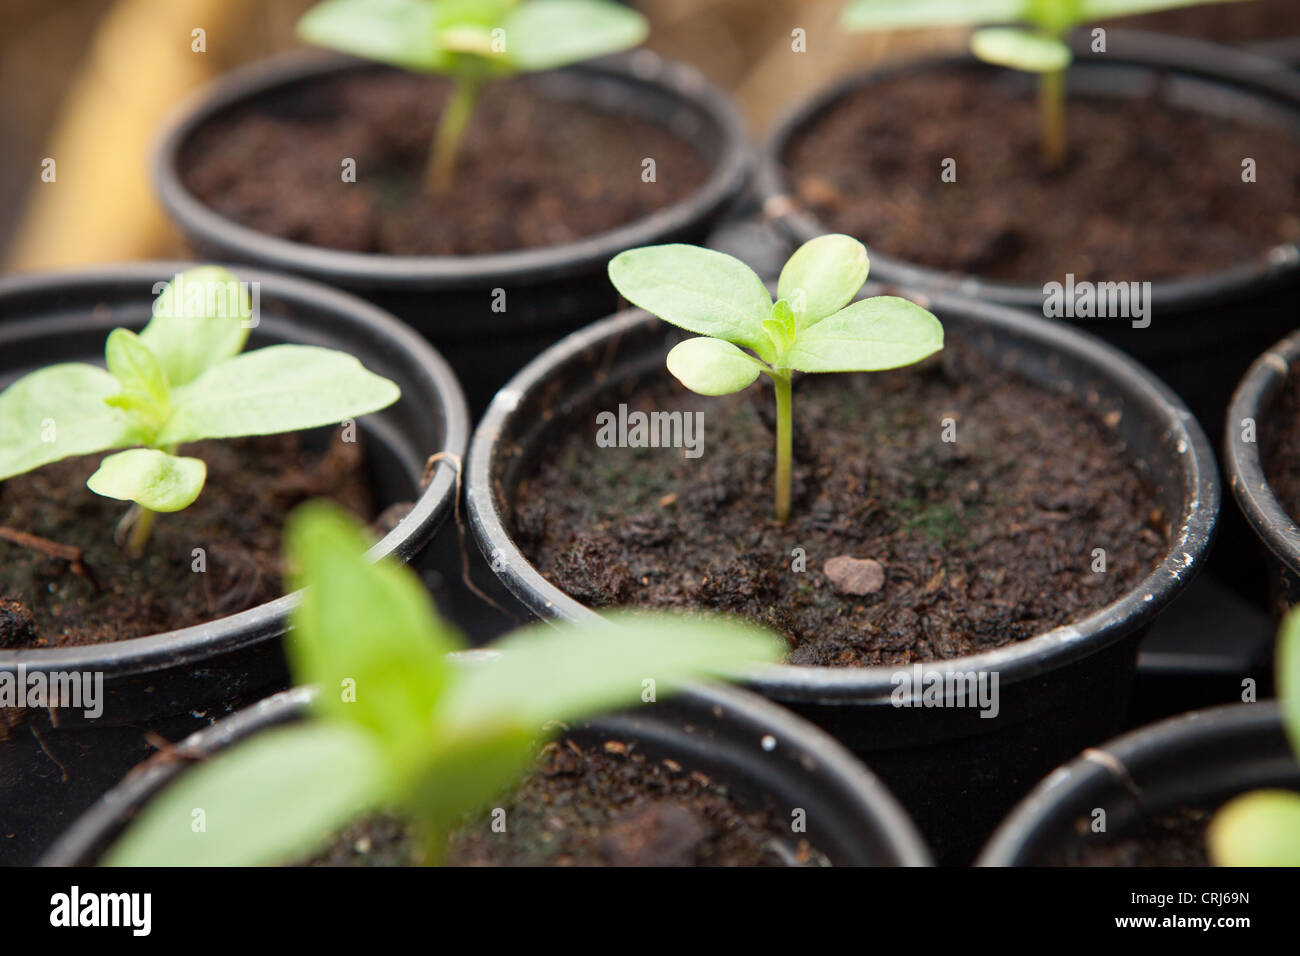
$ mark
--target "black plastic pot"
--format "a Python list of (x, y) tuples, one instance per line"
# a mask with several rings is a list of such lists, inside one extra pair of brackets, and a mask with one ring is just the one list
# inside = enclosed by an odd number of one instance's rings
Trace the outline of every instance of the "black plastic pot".
[(1280, 619), (1288, 608), (1300, 602), (1300, 527), (1277, 498), (1267, 479), (1258, 441), (1244, 441), (1246, 419), (1253, 421), (1257, 432), (1264, 428), (1276, 399), (1300, 360), (1300, 332), (1295, 332), (1260, 355), (1250, 368), (1232, 397), (1224, 433), (1224, 461), (1232, 492), (1245, 519), (1262, 544), (1266, 563), (1271, 608), (1275, 619)]
[[(715, 164), (711, 176), (691, 198), (612, 231), (556, 247), (456, 257), (376, 255), (314, 247), (263, 234), (226, 219), (198, 201), (183, 185), (178, 161), (185, 144), (200, 126), (230, 111), (256, 103), (292, 111), (295, 95), (313, 84), (348, 73), (389, 69), (376, 64), (319, 51), (294, 51), (227, 74), (188, 106), (164, 135), (154, 158), (153, 175), (160, 199), (178, 226), (202, 255), (300, 274), (361, 295), (409, 323), (437, 345), (461, 378), (475, 417), (500, 385), (542, 349), (565, 334), (618, 308), (617, 295), (605, 276), (607, 261), (623, 249), (665, 241), (701, 241), (746, 183), (752, 162), (744, 125), (728, 98), (690, 67), (664, 60), (648, 50), (640, 50), (521, 79), (556, 98), (589, 103), (616, 113), (641, 115), (662, 123), (696, 145)], [(494, 289), (505, 289), (507, 312), (493, 312)]]
[(1300, 36), (1290, 36), (1249, 45), (1249, 50), (1253, 53), (1274, 58), (1286, 64), (1293, 70), (1300, 69)]
[[(984, 654), (942, 662), (943, 669), (1000, 673), (1000, 716), (990, 719), (961, 708), (901, 709), (890, 704), (897, 668), (774, 667), (754, 677), (751, 687), (821, 725), (865, 759), (907, 806), (941, 862), (968, 860), (1003, 812), (1043, 774), (1085, 746), (1122, 730), (1139, 640), (1155, 616), (1176, 597), (1202, 565), (1219, 510), (1219, 481), (1207, 438), (1175, 395), (1129, 357), (1069, 327), (1041, 322), (1016, 311), (947, 296), (933, 296), (927, 302), (944, 324), (948, 340), (959, 339), (1050, 390), (1068, 391), (1100, 412), (1120, 411), (1118, 428), (1150, 481), (1171, 523), (1171, 544), (1162, 562), (1131, 594), (1072, 625)], [(472, 529), (490, 565), (523, 605), (543, 618), (585, 619), (595, 614), (545, 579), (520, 552), (509, 531), (508, 503), (518, 483), (563, 433), (571, 432), (591, 409), (617, 407), (617, 395), (664, 372), (664, 358), (677, 333), (642, 312), (630, 310), (575, 333), (533, 361), (499, 393), (473, 436), (468, 469), (467, 505)]]
[(1091, 823), (1094, 808), (1105, 809), (1107, 832), (1116, 834), (1148, 817), (1184, 806), (1212, 808), (1243, 792), (1270, 787), (1300, 789), (1300, 766), (1288, 742), (1276, 702), (1228, 705), (1191, 712), (1142, 728), (1086, 752), (1045, 779), (1021, 802), (1000, 826), (976, 861), (981, 866), (1042, 866), (1068, 839), (1077, 838), (1076, 822)]
[[(762, 699), (732, 688), (712, 687), (570, 727), (569, 734), (579, 744), (597, 744), (609, 739), (634, 743), (637, 751), (655, 759), (670, 758), (725, 785), (744, 806), (772, 808), (778, 818), (791, 818), (796, 809), (804, 810), (808, 831), (792, 838), (785, 855), (794, 863), (792, 850), (797, 839), (806, 839), (836, 865), (928, 866), (930, 857), (909, 819), (882, 783), (820, 730)], [(178, 746), (183, 760), (155, 761), (138, 768), (93, 806), (57, 842), (39, 862), (48, 866), (91, 866), (143, 804), (185, 768), (185, 761), (210, 755), (262, 729), (299, 719), (312, 693), (307, 688), (283, 692), (190, 737)]]
[[(1210, 435), (1220, 434), (1225, 406), (1237, 381), (1256, 355), (1293, 327), (1300, 288), (1300, 249), (1289, 243), (1207, 275), (1152, 281), (1150, 327), (1135, 328), (1125, 319), (1066, 319), (1138, 358), (1185, 400)], [(1196, 40), (1111, 29), (1105, 53), (1095, 53), (1078, 43), (1069, 76), (1070, 93), (1117, 99), (1151, 98), (1153, 111), (1163, 103), (1216, 115), (1292, 129), (1300, 142), (1300, 79), (1276, 60)], [(766, 213), (795, 244), (830, 230), (801, 207), (785, 176), (783, 158), (792, 140), (848, 93), (891, 77), (945, 70), (967, 71), (972, 75), (996, 75), (1006, 87), (1020, 89), (1032, 102), (1034, 78), (965, 56), (910, 64), (850, 78), (808, 102), (777, 126), (765, 146), (756, 182)], [(1017, 284), (947, 273), (892, 258), (871, 247), (871, 235), (860, 237), (871, 250), (873, 279), (924, 291), (949, 291), (1043, 315), (1043, 284), (1065, 278), (1048, 274), (1035, 284)], [(1143, 280), (1142, 276), (1115, 276), (1117, 280)]]
[[(0, 672), (86, 672), (103, 675), (103, 713), (88, 720), (80, 709), (26, 710), (0, 720), (0, 864), (30, 864), (66, 824), (152, 750), (147, 734), (174, 739), (288, 685), (281, 644), (292, 595), (206, 624), (103, 645), (49, 649), (0, 650)], [(463, 395), (447, 364), (425, 341), (390, 316), (356, 298), (301, 280), (238, 268), (239, 279), (260, 284), (260, 322), (250, 335), (249, 349), (286, 341), (343, 349), (359, 358), (368, 368), (397, 382), (404, 393), (398, 403), (356, 422), (364, 437), (370, 479), (380, 506), (413, 500), (412, 510), (370, 553), (416, 560), (454, 506), (456, 471), (449, 461), (436, 467), (426, 488), (419, 487), (428, 459), (438, 453), (463, 456), (469, 431)], [(117, 325), (140, 329), (150, 316), (156, 282), (169, 279), (191, 264), (158, 262), (115, 266), (92, 271), (0, 278), (0, 387), (35, 368), (61, 361), (101, 362), (106, 334)]]

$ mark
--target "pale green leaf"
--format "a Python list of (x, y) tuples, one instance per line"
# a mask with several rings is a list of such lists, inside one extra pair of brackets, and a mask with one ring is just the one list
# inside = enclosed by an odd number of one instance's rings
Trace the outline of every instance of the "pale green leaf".
[(291, 862), (318, 847), (333, 832), (375, 808), (387, 797), (392, 778), (373, 736), (353, 726), (334, 722), (314, 721), (265, 730), (210, 759), (186, 768), (177, 779), (145, 805), (141, 813), (106, 853), (102, 863), (113, 866), (248, 866)]
[(639, 12), (609, 0), (531, 0), (515, 7), (504, 21), (506, 56), (513, 65), (522, 70), (544, 70), (635, 47), (643, 41), (648, 33), (648, 22)]
[(488, 725), (538, 727), (550, 720), (572, 720), (638, 702), (649, 689), (659, 697), (693, 680), (738, 676), (757, 663), (779, 661), (787, 648), (778, 636), (754, 625), (728, 618), (689, 617), (659, 612), (612, 612), (595, 622), (532, 625), (489, 646), (500, 655), (492, 660), (456, 663), (461, 673), (449, 688), (444, 714), (448, 726), (466, 728)]
[(354, 521), (334, 505), (312, 501), (291, 514), (286, 530), (286, 556), (293, 586), (306, 588), (292, 616), (293, 628), (285, 640), (295, 682), (315, 684), (321, 689), (314, 705), (318, 712), (350, 721), (377, 733), (385, 746), (408, 755), (428, 746), (436, 705), (449, 673), (444, 655), (462, 644), (455, 632), (438, 618), (429, 595), (417, 575), (391, 557), (371, 563), (363, 555), (370, 545)]
[(943, 345), (943, 329), (937, 318), (921, 307), (905, 299), (889, 296), (879, 296), (856, 302), (813, 326), (799, 331), (795, 342), (785, 355), (783, 366), (806, 372), (838, 372), (883, 370), (912, 364), (941, 349)]
[(1207, 833), (1207, 840), (1212, 860), (1218, 866), (1300, 866), (1300, 794), (1290, 790), (1273, 789), (1250, 792), (1231, 800), (1215, 814)]
[(1030, 6), (1030, 0), (853, 0), (844, 8), (843, 21), (845, 27), (855, 30), (879, 30), (925, 28), (971, 24), (1009, 22), (1024, 19)]
[(752, 349), (765, 359), (772, 359), (772, 349), (761, 324), (769, 315), (773, 302), (761, 279), (745, 263), (723, 253), (686, 244), (669, 244), (628, 250), (615, 257), (608, 266), (609, 277), (619, 293), (631, 303), (687, 331), (724, 340)]
[(987, 28), (976, 31), (971, 38), (971, 50), (977, 57), (989, 63), (1030, 72), (1042, 73), (1055, 72), (1067, 68), (1072, 60), (1070, 48), (1062, 41), (1049, 36), (1012, 28)]
[(1282, 709), (1284, 724), (1293, 749), (1300, 757), (1300, 609), (1293, 609), (1284, 617), (1277, 640), (1276, 677), (1277, 693)]
[(152, 318), (139, 337), (158, 360), (172, 388), (189, 383), (207, 369), (241, 352), (247, 340), (253, 319), (252, 303), (247, 290), (230, 271), (217, 266), (202, 266), (182, 273), (165, 286), (154, 305)]
[(773, 347), (775, 356), (780, 357), (794, 340), (797, 329), (797, 322), (789, 300), (780, 298), (773, 305), (770, 317), (764, 320), (763, 327)]
[(805, 328), (823, 319), (846, 306), (862, 288), (869, 272), (869, 261), (866, 249), (861, 242), (846, 235), (830, 234), (812, 239), (799, 247), (786, 263), (779, 278), (778, 297), (789, 301), (799, 328)]
[(151, 351), (133, 331), (119, 327), (109, 334), (105, 352), (108, 369), (121, 385), (122, 393), (108, 399), (109, 404), (138, 413), (151, 430), (156, 430), (165, 421), (169, 412), (168, 392), (169, 388), (166, 374)]
[(470, 727), (454, 737), (442, 736), (435, 751), (431, 751), (418, 766), (416, 780), (407, 785), (408, 793), (404, 800), (420, 823), (443, 834), (465, 814), (481, 809), (517, 781), (535, 760), (540, 740), (539, 728), (510, 725), (499, 721), (491, 724)]
[(114, 499), (135, 502), (152, 511), (168, 513), (184, 509), (195, 501), (205, 484), (206, 466), (202, 459), (174, 456), (155, 449), (138, 448), (117, 453), (104, 459), (97, 470), (87, 481), (87, 486), (97, 494)]
[(303, 14), (297, 25), (297, 34), (302, 41), (399, 67), (422, 72), (438, 72), (449, 68), (452, 61), (438, 43), (438, 4), (424, 0), (324, 0)]
[(357, 359), (343, 352), (305, 345), (277, 345), (238, 355), (216, 365), (189, 384), (171, 390), (172, 415), (157, 437), (156, 444), (168, 445), (201, 439), (282, 433), (333, 424), (387, 407), (401, 396), (396, 384), (365, 369)]
[(719, 339), (700, 337), (681, 342), (670, 351), (666, 360), (668, 370), (687, 388), (699, 394), (712, 396), (729, 394), (746, 388), (760, 375), (761, 367), (757, 361), (734, 345)]
[(30, 471), (41, 466), (64, 458), (142, 443), (147, 437), (145, 427), (136, 416), (107, 404), (106, 400), (120, 391), (122, 385), (108, 372), (93, 365), (66, 363), (46, 367), (23, 377), (0, 393), (0, 480)]

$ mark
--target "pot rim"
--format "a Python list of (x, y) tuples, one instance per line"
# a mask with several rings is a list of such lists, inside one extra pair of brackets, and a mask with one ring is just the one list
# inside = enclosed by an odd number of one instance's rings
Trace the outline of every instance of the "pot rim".
[[(1300, 574), (1300, 528), (1278, 499), (1266, 476), (1258, 441), (1262, 418), (1289, 378), (1293, 367), (1300, 358), (1300, 330), (1275, 344), (1256, 359), (1237, 387), (1229, 404), (1224, 437), (1224, 459), (1233, 496), (1256, 535), (1276, 558), (1294, 574)], [(1256, 424), (1256, 442), (1244, 442), (1239, 439), (1238, 429), (1243, 418), (1252, 418)]]
[(180, 152), (189, 137), (214, 116), (274, 89), (352, 71), (396, 69), (331, 51), (307, 48), (287, 51), (236, 69), (187, 97), (169, 118), (151, 156), (151, 174), (159, 200), (182, 231), (226, 255), (252, 259), (277, 269), (302, 273), (354, 288), (380, 287), (419, 291), (471, 288), (509, 276), (512, 281), (535, 284), (588, 271), (626, 248), (648, 244), (685, 230), (735, 197), (750, 175), (752, 155), (743, 120), (729, 98), (695, 69), (642, 48), (562, 68), (566, 72), (656, 88), (690, 104), (719, 130), (722, 147), (705, 182), (687, 198), (617, 228), (561, 245), (502, 252), (454, 256), (403, 256), (335, 250), (273, 237), (217, 214), (189, 191), (179, 175)]
[[(778, 735), (783, 746), (793, 745), (814, 758), (816, 765), (805, 770), (844, 793), (861, 816), (871, 818), (894, 859), (883, 865), (932, 866), (930, 853), (910, 817), (882, 781), (827, 733), (801, 717), (757, 695), (733, 687), (697, 684), (675, 695), (669, 703), (681, 701), (700, 713), (708, 708), (716, 717), (751, 728), (757, 733)], [(78, 817), (43, 854), (37, 866), (84, 866), (105, 832), (115, 827), (124, 812), (149, 800), (197, 758), (303, 713), (316, 694), (316, 688), (299, 686), (278, 693), (191, 734), (173, 748), (185, 759), (159, 760), (156, 755), (138, 765)], [(600, 726), (605, 716), (578, 722)]]
[[(1101, 71), (1113, 68), (1137, 67), (1174, 72), (1234, 87), (1241, 92), (1285, 102), (1300, 117), (1300, 76), (1275, 58), (1194, 39), (1127, 29), (1108, 30), (1108, 53), (1092, 54), (1085, 41), (1072, 40), (1075, 58), (1070, 70)], [(793, 137), (848, 94), (864, 86), (896, 77), (952, 68), (1006, 73), (1006, 68), (989, 65), (968, 54), (930, 57), (861, 72), (839, 81), (797, 105), (776, 124), (760, 148), (754, 187), (765, 219), (774, 223), (786, 238), (797, 244), (832, 230), (794, 199), (781, 160)], [(1300, 244), (1282, 243), (1214, 272), (1151, 280), (1152, 307), (1180, 310), (1234, 300), (1252, 287), (1277, 285), (1300, 277)], [(872, 267), (878, 281), (895, 282), (915, 288), (949, 291), (1018, 308), (1041, 310), (1043, 299), (1042, 284), (985, 279), (976, 274), (948, 272), (873, 251)]]
[[(943, 294), (915, 294), (935, 312), (962, 312), (981, 323), (996, 326), (1041, 349), (1073, 353), (1113, 380), (1120, 380), (1161, 411), (1166, 435), (1186, 452), (1179, 455), (1185, 499), (1189, 501), (1160, 563), (1122, 597), (1077, 621), (995, 650), (920, 664), (927, 670), (997, 671), (1002, 681), (1025, 680), (1084, 657), (1123, 638), (1155, 617), (1191, 580), (1204, 564), (1220, 507), (1219, 476), (1210, 443), (1189, 410), (1170, 389), (1128, 355), (1086, 333), (995, 304)], [(522, 553), (508, 532), (494, 493), (494, 453), (497, 441), (525, 394), (544, 387), (553, 368), (635, 328), (658, 321), (644, 311), (626, 310), (571, 334), (531, 361), (496, 395), (474, 433), (469, 452), (466, 503), (471, 529), (489, 565), (511, 592), (540, 617), (587, 621), (597, 614), (546, 579)], [(839, 668), (771, 664), (750, 670), (747, 685), (776, 700), (822, 703), (888, 703), (896, 685), (892, 676), (915, 665)]]
[[(105, 676), (121, 677), (184, 663), (192, 663), (285, 633), (287, 616), (297, 602), (297, 591), (252, 608), (189, 627), (109, 643), (57, 648), (0, 650), (0, 672), (14, 672), (21, 666), (29, 673), (59, 670), (104, 672)], [(268, 297), (346, 316), (380, 341), (389, 341), (414, 359), (441, 401), (445, 432), (441, 447), (432, 453), (463, 460), (469, 437), (469, 418), (463, 394), (455, 375), (440, 354), (424, 339), (384, 311), (352, 295), (314, 282), (235, 264), (228, 267), (241, 279), (260, 282)], [(53, 295), (74, 286), (91, 287), (139, 283), (144, 289), (161, 277), (173, 276), (199, 263), (180, 261), (146, 261), (78, 269), (46, 271), (0, 277), (0, 305), (12, 296)], [(405, 517), (366, 553), (372, 561), (393, 553), (405, 561), (420, 550), (452, 510), (458, 490), (453, 468), (438, 468)]]
[(1114, 779), (1116, 774), (1125, 775), (1163, 752), (1189, 746), (1208, 737), (1240, 737), (1277, 729), (1281, 723), (1281, 709), (1276, 700), (1251, 703), (1233, 703), (1195, 710), (1161, 720), (1130, 731), (1094, 748), (1090, 748), (1040, 781), (1007, 815), (981, 851), (974, 865), (984, 867), (1024, 866), (1020, 859), (1021, 852), (1052, 812), (1073, 794), (1087, 787), (1098, 778)]

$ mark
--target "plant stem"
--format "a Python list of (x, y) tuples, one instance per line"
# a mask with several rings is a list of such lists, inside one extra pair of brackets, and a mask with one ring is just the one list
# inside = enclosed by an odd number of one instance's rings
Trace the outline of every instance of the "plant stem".
[(790, 373), (772, 374), (776, 400), (776, 458), (775, 481), (775, 513), (778, 522), (784, 522), (789, 518), (791, 493), (792, 439), (792, 382)]
[(454, 77), (452, 89), (441, 114), (427, 169), (427, 187), (435, 195), (445, 193), (454, 183), (455, 166), (464, 132), (474, 108), (483, 81), (478, 75), (461, 75)]
[(1064, 165), (1067, 154), (1067, 136), (1065, 116), (1066, 71), (1062, 69), (1039, 74), (1038, 83), (1042, 154), (1044, 165), (1050, 170), (1056, 170)]
[(138, 504), (133, 506), (136, 511), (135, 519), (132, 525), (128, 542), (128, 550), (132, 557), (138, 558), (144, 553), (157, 513)]

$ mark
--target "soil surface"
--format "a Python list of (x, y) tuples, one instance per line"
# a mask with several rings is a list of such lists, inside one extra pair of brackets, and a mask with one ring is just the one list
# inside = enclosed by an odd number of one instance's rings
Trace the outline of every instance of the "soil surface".
[[(1040, 160), (1037, 100), (1008, 74), (953, 70), (913, 74), (861, 89), (842, 99), (795, 138), (786, 155), (792, 192), (830, 229), (862, 238), (870, 250), (936, 269), (1037, 285), (1073, 274), (1078, 281), (1145, 281), (1221, 270), (1281, 243), (1300, 241), (1300, 140), (1284, 131), (1213, 118), (1163, 105), (1156, 90), (1149, 100), (1071, 99), (1068, 109), (1070, 157), (1060, 172), (1046, 172)], [(1242, 183), (1243, 157), (1256, 159), (1257, 182)], [(956, 183), (941, 180), (942, 163), (949, 157), (956, 161)]]
[[(602, 398), (604, 409), (699, 411), (704, 415), (703, 456), (691, 460), (676, 448), (597, 448), (594, 410), (556, 439), (535, 475), (523, 480), (514, 498), (513, 533), (521, 548), (546, 577), (586, 605), (698, 608), (735, 613), (775, 628), (789, 639), (791, 663), (828, 666), (891, 665), (955, 657), (1007, 645), (1079, 618), (1120, 597), (1157, 563), (1165, 548), (1169, 521), (1110, 428), (1077, 403), (998, 370), (950, 334), (947, 348), (921, 365), (884, 374), (807, 376), (796, 381), (794, 408), (796, 440), (792, 516), (783, 527), (772, 519), (772, 393), (766, 386), (715, 399), (690, 394), (666, 373), (632, 395)], [(822, 567), (840, 555), (883, 564), (883, 587), (869, 595), (837, 594)], [(1092, 571), (1096, 547), (1106, 550), (1104, 574)], [(944, 441), (944, 419), (952, 419), (956, 442)], [(801, 548), (807, 570), (797, 570)]]
[[(770, 847), (777, 840), (789, 847), (794, 863), (820, 863), (823, 858), (805, 842), (792, 837), (786, 824), (772, 812), (741, 810), (723, 785), (670, 761), (653, 762), (627, 744), (608, 740), (602, 749), (585, 748), (568, 739), (546, 745), (535, 770), (499, 807), (505, 810), (505, 833), (493, 832), (491, 815), (464, 824), (453, 836), (445, 862), (450, 865), (527, 866), (599, 865), (630, 866), (722, 866), (785, 865), (788, 861)], [(374, 817), (343, 830), (328, 848), (310, 861), (312, 865), (376, 866), (415, 865), (423, 861), (411, 829), (394, 815)]]
[[(70, 561), (0, 538), (0, 648), (72, 646), (117, 641), (194, 625), (245, 610), (282, 596), (280, 538), (286, 514), (306, 498), (331, 497), (367, 522), (375, 516), (360, 442), (343, 442), (335, 429), (333, 444), (323, 451), (308, 450), (298, 434), (196, 443), (182, 447), (181, 454), (203, 458), (209, 471), (205, 487), (196, 502), (184, 511), (157, 516), (145, 555), (135, 560), (114, 539), (115, 529), (130, 505), (91, 493), (84, 484), (104, 455), (67, 459), (0, 483), (0, 512), (5, 527), (83, 550), (81, 574)], [(194, 572), (195, 548), (204, 549), (205, 573)]]
[(1273, 406), (1260, 424), (1261, 459), (1269, 485), (1287, 514), (1295, 521), (1300, 514), (1300, 376), (1291, 373), (1283, 385)]
[(1179, 807), (1169, 812), (1142, 819), (1137, 826), (1114, 834), (1098, 834), (1090, 832), (1088, 819), (1078, 821), (1076, 836), (1057, 849), (1047, 863), (1057, 866), (1108, 867), (1173, 866), (1182, 867), (1202, 867), (1210, 865), (1206, 844), (1206, 832), (1213, 812), (1202, 808)]
[[(443, 79), (396, 72), (363, 72), (298, 88), (265, 105), (252, 104), (207, 125), (188, 141), (181, 160), (183, 181), (199, 199), (220, 214), (259, 231), (301, 243), (351, 251), (405, 255), (456, 255), (496, 252), (564, 244), (632, 222), (688, 196), (706, 180), (712, 167), (694, 146), (657, 123), (628, 112), (606, 112), (587, 105), (548, 98), (524, 78), (501, 81), (485, 86), (462, 143), (454, 188), (438, 197), (426, 193), (423, 180), (430, 145), (449, 84)], [(355, 159), (355, 182), (343, 182), (343, 160)], [(655, 182), (641, 179), (645, 158), (655, 160)]]

